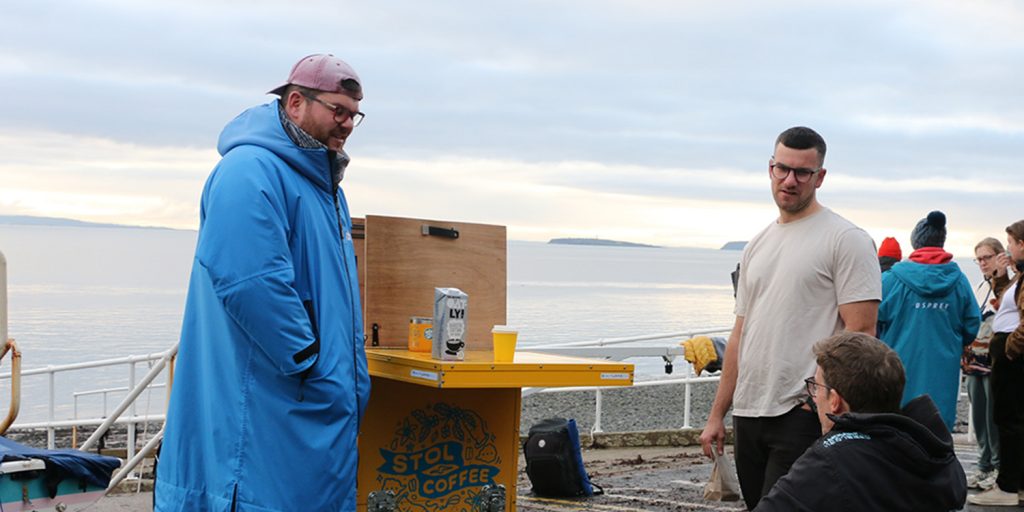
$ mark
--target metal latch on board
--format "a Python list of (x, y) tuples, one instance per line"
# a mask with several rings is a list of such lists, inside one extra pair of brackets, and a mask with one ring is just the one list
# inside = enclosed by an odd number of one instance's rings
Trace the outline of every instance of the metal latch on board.
[(421, 233), (425, 236), (436, 236), (454, 239), (459, 238), (459, 232), (455, 227), (445, 228), (430, 226), (425, 224), (421, 226)]
[(370, 492), (367, 497), (367, 512), (395, 512), (397, 509), (397, 504), (394, 492), (390, 490), (383, 490)]
[(477, 503), (476, 512), (504, 512), (506, 509), (506, 487), (502, 484), (488, 484), (483, 486), (480, 493), (477, 497)]

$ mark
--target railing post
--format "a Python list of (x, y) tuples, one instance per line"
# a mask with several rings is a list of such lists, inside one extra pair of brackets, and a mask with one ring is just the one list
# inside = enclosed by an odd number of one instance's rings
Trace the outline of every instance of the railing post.
[[(77, 421), (79, 416), (78, 407), (79, 398), (77, 394), (73, 394), (73, 418)], [(72, 427), (72, 437), (71, 448), (76, 450), (78, 445), (77, 440), (77, 425)]]
[[(48, 367), (49, 397), (49, 407), (48, 416), (51, 423), (55, 420), (55, 373), (52, 369), (52, 367)], [(55, 431), (54, 427), (50, 426), (47, 429), (47, 445), (48, 449), (55, 449)]]
[[(133, 459), (136, 449), (136, 425), (134, 419), (136, 416), (136, 407), (135, 400), (132, 400), (129, 410), (129, 415), (131, 419), (127, 426), (127, 459)], [(129, 390), (134, 389), (136, 381), (136, 363), (131, 361), (129, 369)]]
[(686, 364), (686, 380), (684, 386), (684, 421), (683, 428), (687, 429), (691, 428), (691, 424), (690, 420), (691, 416), (691, 383), (689, 379), (694, 375), (691, 364)]
[(602, 411), (602, 391), (599, 387), (595, 391), (595, 419), (594, 424), (592, 430), (593, 433), (598, 433), (603, 432), (601, 425)]

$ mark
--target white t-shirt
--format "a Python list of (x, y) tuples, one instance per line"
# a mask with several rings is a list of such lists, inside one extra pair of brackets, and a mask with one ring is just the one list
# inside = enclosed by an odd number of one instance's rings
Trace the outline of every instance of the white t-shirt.
[(818, 212), (798, 221), (782, 224), (776, 221), (752, 239), (746, 247), (742, 258), (735, 310), (736, 315), (744, 318), (733, 414), (742, 417), (773, 417), (786, 413), (806, 398), (804, 379), (814, 375), (816, 364), (812, 349), (815, 343), (844, 329), (838, 306), (842, 304), (881, 299), (881, 274), (874, 243), (867, 233), (827, 208)]
[(1012, 333), (1018, 326), (1020, 322), (1020, 313), (1015, 302), (1015, 292), (1019, 283), (1015, 281), (1003, 293), (998, 310), (993, 318), (992, 324), (993, 332), (998, 333)]

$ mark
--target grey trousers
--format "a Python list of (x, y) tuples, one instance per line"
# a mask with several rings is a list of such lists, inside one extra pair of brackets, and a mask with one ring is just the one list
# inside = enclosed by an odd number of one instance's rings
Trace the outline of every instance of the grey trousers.
[(989, 472), (999, 467), (999, 442), (998, 429), (993, 419), (993, 398), (990, 376), (966, 375), (966, 386), (972, 409), (972, 421), (977, 442), (979, 447), (978, 470), (984, 472)]

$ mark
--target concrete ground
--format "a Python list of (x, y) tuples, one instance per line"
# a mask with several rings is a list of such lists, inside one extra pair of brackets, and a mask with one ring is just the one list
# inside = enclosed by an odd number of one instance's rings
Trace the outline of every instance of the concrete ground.
[[(635, 447), (584, 450), (585, 465), (592, 481), (602, 486), (605, 494), (578, 500), (545, 499), (536, 497), (529, 493), (530, 482), (522, 470), (518, 484), (517, 511), (528, 512), (598, 511), (617, 512), (666, 511), (738, 511), (746, 509), (738, 502), (708, 502), (703, 499), (703, 489), (710, 475), (712, 466), (699, 447)], [(526, 464), (521, 459), (520, 468)]]
[[(711, 502), (703, 500), (703, 488), (710, 476), (711, 462), (703, 456), (698, 447), (634, 447), (587, 449), (583, 453), (587, 470), (594, 482), (603, 486), (606, 494), (584, 499), (572, 500), (539, 498), (530, 494), (530, 483), (524, 471), (525, 464), (521, 459), (516, 508), (519, 512), (658, 512), (706, 511), (729, 512), (745, 510), (741, 502)], [(150, 511), (152, 496), (148, 491), (140, 494), (111, 495), (85, 510), (96, 512)], [(977, 458), (976, 447), (962, 436), (958, 436), (957, 453), (966, 471), (970, 474)], [(1008, 510), (1002, 507), (982, 507), (968, 506), (964, 511), (975, 512)]]

